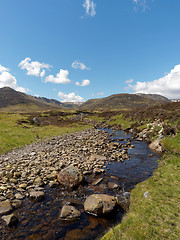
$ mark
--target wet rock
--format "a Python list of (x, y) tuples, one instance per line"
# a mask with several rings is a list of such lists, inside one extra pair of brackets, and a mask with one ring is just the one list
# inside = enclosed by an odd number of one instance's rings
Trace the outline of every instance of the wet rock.
[(16, 209), (22, 206), (23, 204), (24, 203), (20, 200), (16, 199), (12, 201), (12, 206)]
[(12, 207), (10, 201), (9, 200), (5, 200), (5, 201), (0, 202), (0, 215), (8, 214), (9, 213), (12, 211)]
[(93, 182), (92, 185), (95, 186), (99, 184), (99, 183), (103, 181), (103, 178), (99, 178)]
[(126, 193), (121, 195), (117, 195), (116, 198), (117, 204), (121, 206), (125, 211), (128, 211), (129, 210), (130, 202), (130, 193), (128, 192)]
[(60, 171), (60, 172), (57, 176), (58, 181), (60, 184), (61, 185), (66, 188), (73, 188), (78, 186), (82, 183), (83, 179), (84, 179), (82, 174), (77, 167), (75, 167), (71, 165), (70, 166)]
[(50, 188), (55, 188), (59, 186), (59, 183), (54, 181), (50, 181), (52, 182), (48, 182), (50, 183), (48, 184)]
[(29, 195), (31, 199), (36, 200), (34, 201), (39, 201), (43, 199), (45, 197), (45, 193), (42, 191), (37, 191), (34, 190), (30, 191)]
[(63, 220), (73, 220), (79, 218), (80, 218), (81, 214), (82, 213), (75, 208), (75, 207), (68, 205), (67, 206), (63, 206), (63, 207), (60, 214), (60, 218)]
[(119, 185), (117, 183), (113, 182), (108, 182), (108, 188), (111, 189), (118, 189), (119, 187)]
[(11, 227), (16, 226), (18, 222), (18, 218), (13, 214), (10, 215), (2, 216), (2, 218), (6, 223), (9, 227)]
[(116, 201), (115, 197), (104, 194), (94, 194), (90, 196), (86, 199), (86, 200), (84, 204), (84, 210), (90, 214), (97, 216), (104, 215), (102, 214), (107, 214), (113, 211), (116, 205)]

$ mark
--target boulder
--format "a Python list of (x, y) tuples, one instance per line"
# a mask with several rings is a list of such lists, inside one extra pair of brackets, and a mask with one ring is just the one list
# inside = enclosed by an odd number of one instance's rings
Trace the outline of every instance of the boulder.
[(60, 218), (63, 220), (73, 220), (79, 218), (80, 218), (81, 214), (82, 213), (75, 208), (75, 207), (68, 205), (67, 206), (63, 206), (63, 207), (60, 214)]
[(115, 197), (104, 194), (94, 194), (90, 196), (86, 199), (86, 200), (84, 204), (84, 210), (90, 214), (97, 216), (104, 215), (102, 214), (107, 214), (113, 211), (116, 205), (116, 201)]
[(157, 139), (155, 140), (150, 144), (149, 143), (149, 148), (152, 150), (157, 151), (155, 152), (162, 153), (163, 152), (163, 148), (160, 142), (161, 141)]
[(83, 179), (84, 179), (82, 174), (77, 167), (75, 167), (71, 165), (67, 167), (60, 171), (60, 172), (57, 176), (58, 181), (60, 184), (61, 185), (66, 188), (74, 188), (78, 186), (82, 183)]
[(12, 211), (12, 207), (10, 201), (9, 200), (5, 200), (5, 201), (0, 202), (0, 215), (8, 214), (9, 213)]
[(128, 211), (130, 204), (130, 193), (129, 192), (125, 192), (125, 193), (121, 195), (117, 195), (116, 197), (116, 201), (118, 205), (119, 205), (126, 211)]
[(10, 215), (2, 216), (2, 218), (6, 223), (9, 227), (16, 226), (18, 222), (18, 218), (13, 214)]

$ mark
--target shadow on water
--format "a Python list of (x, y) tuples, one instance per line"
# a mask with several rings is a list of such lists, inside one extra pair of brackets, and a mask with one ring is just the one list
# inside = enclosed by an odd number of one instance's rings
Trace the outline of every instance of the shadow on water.
[[(24, 201), (22, 208), (15, 210), (14, 213), (18, 216), (19, 222), (17, 228), (8, 228), (1, 224), (0, 231), (1, 239), (27, 239), (27, 240), (31, 239), (36, 240), (40, 239), (53, 240), (71, 240), (75, 239), (82, 240), (90, 240), (95, 239), (112, 226), (121, 221), (124, 212), (121, 208), (117, 208), (113, 213), (104, 217), (94, 217), (87, 214), (83, 211), (83, 204), (87, 196), (96, 193), (104, 193), (112, 195), (116, 195), (119, 191), (107, 189), (108, 182), (114, 182), (123, 187), (128, 191), (133, 188), (136, 184), (145, 180), (151, 176), (158, 165), (157, 161), (160, 157), (160, 155), (151, 152), (148, 147), (147, 143), (133, 139), (131, 134), (127, 134), (122, 131), (114, 131), (110, 129), (104, 129), (110, 133), (112, 141), (119, 141), (124, 144), (130, 141), (135, 147), (127, 150), (130, 157), (130, 159), (123, 162), (112, 162), (106, 166), (108, 169), (105, 174), (97, 176), (91, 176), (87, 177), (87, 185), (79, 188), (73, 191), (63, 191), (60, 189), (50, 189), (46, 186), (46, 198), (41, 202), (34, 203), (27, 198)], [(64, 222), (59, 219), (59, 214), (63, 205), (69, 203), (70, 203), (76, 207), (81, 213), (81, 217), (79, 220), (70, 222)], [(98, 186), (92, 186), (92, 182), (100, 177), (104, 179)]]

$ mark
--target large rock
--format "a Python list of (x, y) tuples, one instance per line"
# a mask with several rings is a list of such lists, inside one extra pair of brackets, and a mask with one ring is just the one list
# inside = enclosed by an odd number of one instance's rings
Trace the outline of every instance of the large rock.
[(78, 211), (75, 207), (67, 205), (68, 206), (63, 206), (62, 210), (61, 211), (60, 218), (64, 220), (73, 220), (79, 218), (80, 218), (81, 214), (80, 211)]
[(2, 216), (2, 218), (6, 223), (9, 227), (16, 226), (18, 222), (18, 218), (13, 214), (10, 215)]
[(115, 197), (104, 194), (94, 194), (90, 196), (85, 200), (84, 207), (85, 211), (89, 213), (90, 214), (97, 216), (105, 214), (107, 214), (113, 211), (116, 205), (116, 201)]
[(157, 151), (155, 152), (162, 153), (163, 152), (163, 148), (161, 144), (159, 139), (154, 140), (150, 145), (149, 143), (149, 148), (152, 150)]
[(12, 207), (10, 201), (9, 200), (5, 200), (5, 201), (0, 202), (0, 215), (8, 214), (9, 213), (12, 211)]
[(60, 184), (61, 185), (66, 188), (72, 188), (76, 187), (81, 184), (82, 180), (83, 182), (83, 177), (82, 173), (78, 170), (78, 168), (71, 165), (69, 167), (65, 168), (62, 170), (60, 172), (57, 176), (58, 181)]

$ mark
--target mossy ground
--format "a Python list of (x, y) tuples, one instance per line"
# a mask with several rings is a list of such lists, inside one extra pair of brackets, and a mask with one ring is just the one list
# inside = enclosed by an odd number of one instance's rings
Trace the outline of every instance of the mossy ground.
[(47, 125), (38, 126), (30, 124), (28, 122), (29, 115), (13, 114), (4, 113), (0, 113), (0, 154), (4, 153), (14, 148), (21, 147), (27, 144), (29, 144), (36, 141), (40, 139), (48, 138), (53, 136), (57, 136), (65, 133), (69, 133), (73, 132), (80, 131), (86, 128), (90, 128), (91, 126), (83, 124), (79, 122), (71, 122), (71, 123), (64, 126), (59, 126), (51, 124)]

